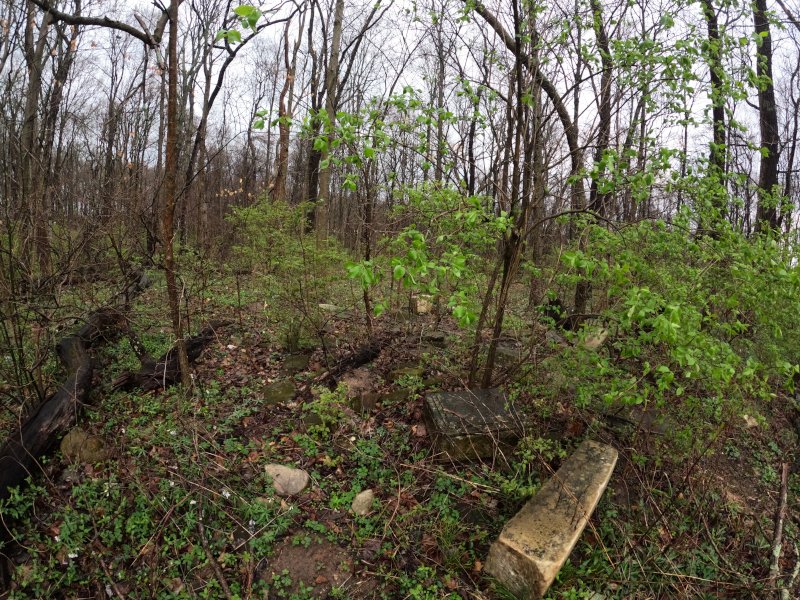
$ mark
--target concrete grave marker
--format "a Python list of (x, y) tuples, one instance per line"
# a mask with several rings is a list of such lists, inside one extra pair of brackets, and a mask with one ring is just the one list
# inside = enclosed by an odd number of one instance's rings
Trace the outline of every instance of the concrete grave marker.
[(494, 453), (498, 446), (507, 446), (513, 444), (519, 437), (519, 421), (518, 416), (502, 391), (497, 389), (488, 390), (472, 390), (431, 394), (426, 397), (424, 407), (425, 418), (436, 449), (452, 459), (470, 459), (488, 457)]
[(491, 546), (485, 569), (510, 591), (521, 598), (538, 599), (544, 595), (573, 549), (608, 483), (617, 459), (617, 451), (609, 446), (588, 440), (583, 442), (555, 474), (539, 491), (504, 527), (497, 541)]

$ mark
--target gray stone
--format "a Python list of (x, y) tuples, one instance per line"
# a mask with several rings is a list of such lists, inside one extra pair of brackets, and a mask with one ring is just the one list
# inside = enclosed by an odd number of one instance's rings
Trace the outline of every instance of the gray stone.
[(497, 541), (491, 546), (485, 570), (510, 591), (522, 598), (539, 599), (545, 594), (577, 542), (592, 512), (607, 486), (617, 459), (617, 451), (611, 447), (587, 439), (539, 491), (504, 527)]
[(499, 448), (511, 446), (518, 438), (520, 422), (516, 411), (509, 405), (504, 393), (497, 389), (491, 389), (429, 394), (424, 401), (424, 414), (428, 429), (437, 451), (443, 453), (443, 458), (460, 459), (482, 458), (490, 456)]
[(306, 429), (308, 429), (315, 426), (319, 426), (325, 424), (322, 418), (316, 411), (309, 411), (304, 414), (302, 419)]
[(269, 405), (275, 405), (292, 401), (296, 392), (295, 384), (290, 380), (281, 380), (273, 383), (267, 386), (264, 391), (264, 402)]
[(498, 346), (496, 352), (496, 363), (501, 366), (506, 367), (516, 367), (522, 360), (522, 348), (515, 344), (510, 342), (501, 342)]
[(374, 392), (366, 392), (351, 399), (351, 407), (358, 412), (368, 413), (374, 410), (380, 397), (378, 393)]
[(431, 345), (437, 348), (445, 348), (447, 336), (443, 331), (434, 330), (425, 333), (421, 336), (421, 340), (426, 343)]
[(588, 329), (580, 344), (584, 348), (588, 350), (596, 350), (604, 344), (608, 337), (609, 333), (608, 329), (601, 327), (593, 327)]
[(304, 470), (276, 464), (268, 464), (265, 468), (267, 474), (271, 477), (273, 486), (277, 495), (284, 497), (293, 496), (300, 493), (308, 487), (310, 480), (309, 474)]
[(285, 357), (282, 364), (282, 372), (287, 375), (291, 375), (305, 370), (308, 368), (310, 357), (308, 354), (290, 354)]
[(375, 496), (373, 489), (367, 489), (356, 495), (351, 506), (353, 513), (359, 516), (365, 516), (371, 512), (373, 503)]
[(83, 431), (80, 427), (75, 427), (61, 440), (60, 449), (64, 457), (70, 462), (78, 462), (92, 464), (102, 462), (108, 458), (108, 452), (102, 440), (98, 437)]

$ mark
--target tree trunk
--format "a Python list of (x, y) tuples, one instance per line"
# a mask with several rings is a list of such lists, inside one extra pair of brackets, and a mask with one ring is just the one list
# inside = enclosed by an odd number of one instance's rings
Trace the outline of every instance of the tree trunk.
[(167, 286), (168, 299), (176, 343), (181, 374), (181, 381), (185, 389), (189, 389), (191, 385), (189, 365), (180, 313), (180, 302), (176, 282), (174, 255), (174, 218), (176, 205), (178, 168), (177, 157), (178, 116), (177, 111), (177, 72), (178, 68), (177, 53), (178, 9), (179, 0), (171, 0), (169, 8), (168, 73), (166, 155), (165, 161), (163, 215), (164, 266)]
[(780, 224), (778, 206), (780, 202), (778, 186), (778, 171), (780, 144), (772, 68), (772, 44), (766, 0), (756, 0), (753, 4), (753, 14), (757, 48), (757, 61), (756, 69), (759, 80), (758, 100), (759, 108), (759, 120), (762, 155), (760, 159), (758, 190), (758, 202), (756, 220), (756, 231), (778, 231)]

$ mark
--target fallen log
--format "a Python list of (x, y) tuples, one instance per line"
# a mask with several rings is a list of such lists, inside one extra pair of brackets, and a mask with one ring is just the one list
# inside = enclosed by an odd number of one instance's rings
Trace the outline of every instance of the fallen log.
[(67, 378), (57, 391), (36, 409), (8, 439), (0, 452), (0, 498), (6, 498), (11, 487), (21, 484), (27, 477), (41, 471), (37, 459), (48, 452), (55, 443), (58, 434), (65, 431), (76, 422), (80, 405), (86, 403), (91, 386), (94, 369), (89, 351), (101, 342), (110, 339), (126, 320), (121, 312), (112, 308), (105, 308), (92, 313), (81, 328), (74, 333), (61, 339), (57, 344), (56, 351), (67, 371)]
[[(174, 346), (157, 360), (146, 355), (140, 357), (141, 367), (138, 371), (124, 373), (112, 383), (112, 390), (117, 391), (127, 391), (138, 388), (145, 392), (163, 389), (179, 380), (180, 376), (177, 348)], [(202, 352), (211, 342), (215, 337), (217, 329), (230, 323), (218, 321), (209, 324), (197, 335), (186, 339), (186, 349), (190, 364), (197, 360)]]
[(20, 424), (19, 428), (11, 434), (0, 449), (0, 498), (8, 497), (10, 489), (23, 483), (26, 478), (42, 471), (38, 459), (49, 452), (56, 442), (59, 435), (77, 422), (81, 405), (87, 402), (94, 373), (94, 367), (90, 353), (91, 349), (116, 337), (126, 326), (126, 319), (122, 307), (127, 306), (132, 296), (140, 292), (149, 285), (149, 279), (137, 272), (120, 293), (115, 296), (113, 305), (102, 308), (90, 314), (81, 327), (73, 333), (61, 339), (56, 346), (56, 351), (67, 373), (64, 383)]
[[(337, 362), (326, 371), (315, 377), (311, 383), (316, 384), (320, 384), (333, 385), (341, 375), (350, 370), (355, 369), (374, 360), (380, 353), (383, 347), (387, 344), (387, 340), (381, 338), (377, 338), (360, 347), (350, 354)], [(307, 383), (300, 391), (305, 391), (310, 387)]]

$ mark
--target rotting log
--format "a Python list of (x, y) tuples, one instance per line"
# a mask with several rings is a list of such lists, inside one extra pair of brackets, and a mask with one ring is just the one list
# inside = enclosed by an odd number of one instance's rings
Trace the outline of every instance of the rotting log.
[[(138, 388), (145, 392), (162, 389), (180, 380), (180, 370), (177, 347), (174, 346), (157, 360), (146, 355), (140, 357), (141, 367), (138, 371), (124, 373), (111, 384), (114, 391), (127, 390)], [(215, 338), (217, 329), (230, 323), (226, 321), (217, 321), (209, 324), (197, 335), (186, 339), (185, 344), (190, 365), (195, 362), (202, 352), (211, 342)]]
[(65, 382), (13, 431), (0, 449), (0, 498), (8, 497), (10, 488), (22, 484), (27, 477), (42, 471), (38, 460), (54, 446), (59, 435), (77, 422), (81, 404), (86, 404), (95, 371), (89, 350), (116, 337), (127, 326), (124, 310), (133, 296), (144, 290), (150, 283), (146, 276), (135, 272), (122, 291), (113, 298), (111, 304), (90, 314), (82, 326), (73, 333), (61, 339), (56, 346), (56, 351), (67, 372)]
[(313, 384), (322, 384), (333, 385), (342, 374), (350, 370), (355, 369), (374, 360), (380, 353), (382, 349), (387, 343), (385, 339), (381, 338), (376, 338), (355, 350), (353, 353), (343, 358), (333, 365), (326, 371), (314, 378)]
[(8, 496), (9, 488), (20, 484), (30, 475), (41, 471), (38, 462), (39, 457), (47, 453), (55, 443), (58, 434), (65, 432), (77, 419), (80, 405), (86, 403), (91, 387), (94, 371), (90, 350), (115, 336), (126, 321), (124, 314), (115, 308), (103, 308), (91, 314), (82, 327), (72, 334), (61, 339), (56, 347), (57, 354), (67, 370), (67, 378), (57, 391), (37, 408), (6, 441), (0, 453), (0, 499)]

